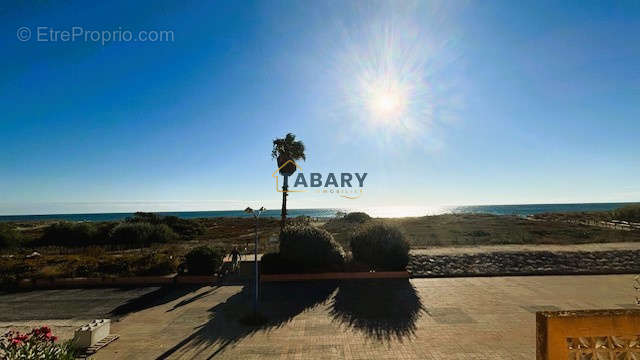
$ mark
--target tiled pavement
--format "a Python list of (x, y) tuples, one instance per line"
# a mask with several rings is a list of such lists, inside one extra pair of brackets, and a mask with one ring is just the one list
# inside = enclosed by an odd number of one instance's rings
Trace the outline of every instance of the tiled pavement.
[(121, 339), (96, 353), (95, 359), (363, 359), (535, 359), (535, 311), (554, 309), (629, 308), (635, 301), (632, 275), (613, 275), (608, 276), (559, 276), (429, 279), (332, 282), (285, 284), (268, 284), (263, 289), (261, 307), (272, 322), (264, 328), (246, 327), (237, 321), (238, 317), (250, 311), (250, 294), (240, 286), (206, 287), (170, 297), (170, 301), (158, 299), (151, 305), (142, 304), (142, 310), (131, 313), (112, 325), (112, 332), (121, 335)]

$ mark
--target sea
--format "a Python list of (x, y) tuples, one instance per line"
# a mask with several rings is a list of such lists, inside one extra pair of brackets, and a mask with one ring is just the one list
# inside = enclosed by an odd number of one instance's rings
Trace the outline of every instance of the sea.
[[(355, 209), (343, 208), (321, 208), (299, 209), (288, 209), (288, 217), (307, 216), (314, 218), (333, 218), (340, 212), (363, 211), (374, 217), (397, 217), (420, 216), (447, 214), (485, 214), (525, 216), (550, 212), (575, 212), (610, 211), (632, 203), (582, 203), (560, 204), (534, 204), (455, 206), (421, 207), (417, 206), (375, 207)], [(134, 214), (129, 212), (120, 212), (118, 213), (92, 213), (70, 214), (22, 215), (0, 215), (0, 221), (38, 221), (55, 220), (78, 221), (113, 221), (122, 220)], [(160, 215), (175, 216), (186, 219), (199, 218), (232, 217), (247, 217), (251, 216), (240, 210), (219, 210), (217, 211), (192, 211), (156, 212)], [(280, 217), (280, 209), (274, 209), (263, 212), (261, 216), (275, 218)]]

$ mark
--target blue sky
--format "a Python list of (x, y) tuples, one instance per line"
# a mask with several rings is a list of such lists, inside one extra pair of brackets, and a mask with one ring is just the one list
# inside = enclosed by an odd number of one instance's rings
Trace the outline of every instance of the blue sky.
[[(277, 208), (280, 200), (271, 177), (276, 165), (270, 157), (271, 139), (292, 132), (307, 145), (307, 161), (301, 163), (304, 171), (368, 172), (365, 195), (356, 201), (310, 193), (290, 196), (289, 207), (356, 207), (575, 202), (640, 201), (640, 60), (640, 4), (636, 2), (542, 1), (345, 2), (277, 1), (251, 2), (51, 2), (27, 2), (0, 6), (0, 60), (3, 70), (0, 80), (0, 214), (150, 210), (242, 209), (248, 203)], [(63, 31), (77, 26), (86, 31), (172, 31), (174, 41), (161, 42), (19, 41), (15, 32), (25, 25), (35, 35), (38, 26)], [(376, 87), (380, 78), (392, 84), (390, 113), (380, 113)]]

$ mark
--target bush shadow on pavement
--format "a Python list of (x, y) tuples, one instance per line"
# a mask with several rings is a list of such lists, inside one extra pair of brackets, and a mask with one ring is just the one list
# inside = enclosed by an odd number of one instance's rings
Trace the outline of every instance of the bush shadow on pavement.
[(299, 314), (325, 303), (336, 290), (338, 283), (334, 281), (318, 281), (320, 282), (264, 284), (261, 289), (259, 311), (267, 320), (266, 324), (253, 326), (241, 324), (240, 319), (253, 313), (253, 302), (254, 294), (252, 286), (246, 286), (238, 293), (232, 296), (225, 301), (209, 309), (210, 315), (209, 321), (200, 327), (193, 333), (160, 355), (157, 359), (166, 359), (173, 356), (210, 359), (222, 352), (229, 346), (256, 332), (267, 331), (283, 326)]
[(297, 316), (318, 306), (326, 306), (332, 319), (341, 325), (363, 332), (372, 340), (381, 341), (400, 340), (415, 335), (416, 323), (424, 310), (421, 300), (408, 279), (377, 279), (372, 280), (324, 281), (273, 283), (263, 284), (261, 289), (259, 311), (267, 320), (266, 324), (253, 326), (242, 324), (240, 318), (253, 313), (253, 287), (249, 285), (225, 301), (209, 309), (209, 321), (198, 328), (191, 334), (160, 355), (157, 359), (164, 359), (176, 357), (185, 358), (211, 359), (245, 338), (259, 332), (267, 332), (285, 325)]
[(370, 280), (348, 280), (341, 283), (339, 288), (331, 303), (330, 314), (334, 321), (349, 328), (364, 332), (370, 338), (377, 341), (387, 341), (396, 340), (401, 341), (406, 338), (415, 336), (416, 322), (422, 315), (425, 309), (413, 286), (408, 279), (372, 279)]

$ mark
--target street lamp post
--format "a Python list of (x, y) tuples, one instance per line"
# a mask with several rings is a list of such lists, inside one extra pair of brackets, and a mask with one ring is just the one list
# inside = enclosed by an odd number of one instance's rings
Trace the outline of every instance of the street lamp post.
[(258, 219), (262, 212), (266, 210), (264, 207), (260, 207), (260, 209), (254, 211), (251, 207), (247, 207), (244, 211), (248, 214), (252, 214), (255, 219), (255, 235), (254, 256), (255, 278), (254, 310), (254, 315), (257, 316), (258, 302), (259, 273), (258, 266), (257, 256), (258, 250)]

